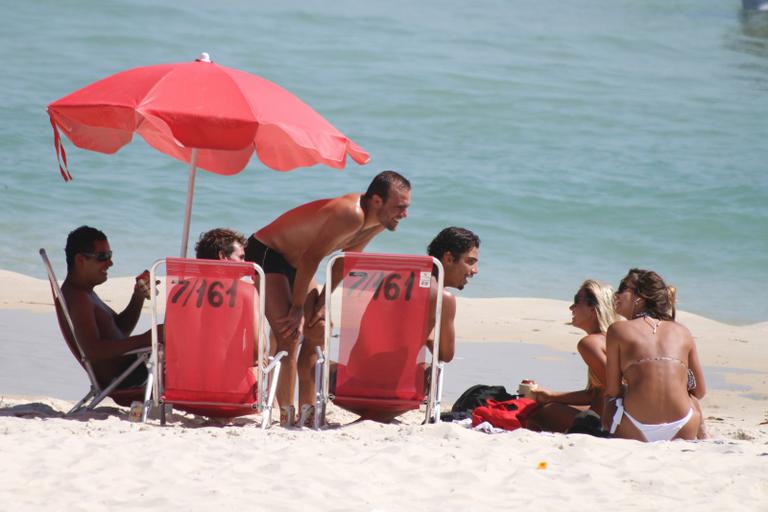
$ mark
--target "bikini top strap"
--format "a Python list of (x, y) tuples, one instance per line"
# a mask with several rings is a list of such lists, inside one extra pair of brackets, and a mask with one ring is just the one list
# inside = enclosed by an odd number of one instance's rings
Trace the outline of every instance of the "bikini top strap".
[(627, 364), (621, 372), (624, 373), (632, 366), (637, 365), (642, 363), (660, 361), (670, 362), (677, 363), (684, 367), (687, 371), (688, 368), (686, 364), (681, 360), (677, 358), (665, 356), (657, 356), (655, 357), (647, 357), (632, 361)]

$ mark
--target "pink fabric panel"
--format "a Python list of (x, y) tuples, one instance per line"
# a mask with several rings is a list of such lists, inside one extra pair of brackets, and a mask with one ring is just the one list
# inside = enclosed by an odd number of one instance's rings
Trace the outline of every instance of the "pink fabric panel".
[(241, 279), (253, 275), (253, 267), (249, 265), (217, 262), (216, 266), (203, 264), (197, 260), (167, 259), (167, 300), (165, 324), (165, 397), (168, 401), (179, 400), (224, 402), (233, 404), (254, 402), (256, 394), (255, 347), (255, 322), (254, 305), (258, 299), (253, 282)]
[(391, 255), (370, 255), (347, 253), (344, 259), (344, 271), (338, 366), (337, 371), (336, 396), (363, 397), (396, 400), (422, 400), (425, 395), (424, 383), (427, 327), (430, 298), (429, 278), (433, 263), (430, 257)]

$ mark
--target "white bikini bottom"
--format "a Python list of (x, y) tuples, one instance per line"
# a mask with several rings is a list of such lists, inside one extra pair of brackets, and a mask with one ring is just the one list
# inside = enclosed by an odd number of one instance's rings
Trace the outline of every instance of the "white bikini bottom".
[(648, 442), (659, 441), (664, 441), (673, 439), (678, 432), (686, 425), (693, 415), (693, 408), (689, 408), (688, 413), (682, 418), (673, 422), (657, 424), (645, 424), (640, 422), (625, 411), (623, 404), (623, 399), (619, 398), (616, 401), (616, 411), (613, 417), (610, 433), (614, 434), (621, 421), (622, 415), (627, 417), (642, 434)]

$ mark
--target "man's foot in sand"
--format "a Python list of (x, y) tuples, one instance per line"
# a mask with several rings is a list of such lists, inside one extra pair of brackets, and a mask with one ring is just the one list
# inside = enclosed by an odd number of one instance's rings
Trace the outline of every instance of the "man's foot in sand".
[(280, 426), (287, 428), (289, 427), (293, 427), (295, 423), (295, 407), (292, 405), (288, 406), (284, 406), (280, 407)]
[(299, 427), (314, 428), (314, 424), (315, 410), (314, 406), (309, 404), (303, 404), (301, 407), (300, 417), (296, 425)]

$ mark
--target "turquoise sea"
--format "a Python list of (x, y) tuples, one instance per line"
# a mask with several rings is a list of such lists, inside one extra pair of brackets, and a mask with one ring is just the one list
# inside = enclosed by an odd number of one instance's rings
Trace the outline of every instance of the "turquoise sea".
[(461, 294), (465, 296), (529, 296), (569, 299), (584, 278), (595, 277), (616, 284), (630, 266), (654, 268), (679, 289), (679, 308), (735, 324), (768, 321), (768, 14), (745, 14), (738, 0), (681, 0), (542, 2), (508, 0), (392, 2), (249, 1), (183, 2), (176, 6), (141, 0), (102, 2), (66, 0), (2, 2), (0, 106), (0, 268), (44, 277), (37, 249), (46, 246), (63, 276), (63, 247), (68, 231), (85, 222), (105, 230), (116, 254), (113, 275), (135, 275), (157, 258), (178, 254), (186, 189), (187, 166), (149, 148), (140, 138), (114, 155), (91, 154), (66, 142), (73, 181), (66, 184), (59, 175), (45, 105), (102, 77), (131, 67), (192, 60), (204, 50), (218, 63), (256, 73), (289, 89), (372, 154), (372, 163), (361, 167), (351, 162), (343, 172), (318, 166), (282, 174), (265, 168), (256, 158), (236, 177), (198, 173), (191, 231), (194, 236), (214, 226), (230, 226), (248, 234), (289, 208), (309, 200), (362, 190), (377, 171), (392, 167), (412, 179), (414, 205), (396, 233), (382, 234), (369, 248), (381, 252), (420, 252), (441, 227), (462, 224), (482, 237), (480, 272)]

